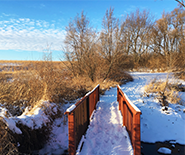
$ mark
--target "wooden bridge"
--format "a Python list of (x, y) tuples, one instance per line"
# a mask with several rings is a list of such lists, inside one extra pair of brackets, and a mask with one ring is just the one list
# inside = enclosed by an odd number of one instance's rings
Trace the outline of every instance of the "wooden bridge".
[[(92, 90), (92, 91), (87, 94), (79, 101), (74, 105), (73, 105), (69, 108), (67, 110), (64, 114), (68, 114), (68, 127), (69, 147), (69, 154), (72, 155), (76, 154), (76, 151), (83, 135), (85, 135), (87, 128), (88, 130), (88, 126), (90, 123), (90, 119), (93, 112), (96, 108), (96, 105), (99, 100), (99, 85)], [(121, 89), (120, 86), (117, 86), (117, 100), (119, 104), (119, 110), (120, 110), (123, 117), (123, 126), (125, 126), (130, 138), (134, 153), (134, 155), (140, 155), (141, 153), (140, 131), (140, 118), (141, 112), (128, 98)]]

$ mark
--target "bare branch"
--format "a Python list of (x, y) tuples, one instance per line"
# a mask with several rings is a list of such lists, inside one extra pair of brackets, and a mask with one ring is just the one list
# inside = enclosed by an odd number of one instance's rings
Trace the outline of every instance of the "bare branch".
[(185, 5), (184, 0), (179, 1), (181, 0), (174, 0), (177, 1), (181, 6), (185, 7)]

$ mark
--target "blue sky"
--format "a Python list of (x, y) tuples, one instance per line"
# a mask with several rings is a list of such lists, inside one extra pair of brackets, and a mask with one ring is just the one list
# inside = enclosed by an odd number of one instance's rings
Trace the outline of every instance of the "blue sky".
[(63, 59), (62, 50), (63, 45), (63, 41), (65, 37), (65, 26), (67, 26), (70, 20), (83, 10), (86, 14), (90, 21), (92, 26), (98, 29), (101, 29), (101, 22), (106, 10), (111, 7), (115, 8), (114, 9), (114, 15), (119, 18), (134, 11), (138, 8), (141, 10), (148, 9), (157, 19), (160, 18), (163, 11), (169, 12), (173, 10), (177, 6), (177, 2), (174, 0), (98, 0), (81, 0), (83, 1), (75, 0), (41, 0), (43, 1), (35, 0), (0, 0), (0, 60), (42, 60), (43, 53), (49, 50), (53, 52), (53, 60), (59, 61), (57, 60)]

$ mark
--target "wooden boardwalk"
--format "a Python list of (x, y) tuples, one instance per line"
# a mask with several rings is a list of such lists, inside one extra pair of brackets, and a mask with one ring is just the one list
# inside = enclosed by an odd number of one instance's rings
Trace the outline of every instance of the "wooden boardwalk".
[(128, 133), (126, 129), (122, 124), (122, 116), (120, 111), (119, 110), (118, 103), (116, 100), (112, 102), (113, 101), (103, 101), (104, 98), (106, 98), (106, 97), (102, 97), (100, 101), (94, 114), (93, 118), (90, 123), (89, 127), (85, 136), (85, 138), (83, 138), (84, 143), (83, 146), (80, 152), (80, 145), (77, 154), (82, 155), (97, 155), (104, 154), (109, 155), (113, 154), (122, 155), (120, 154), (127, 155), (133, 155), (133, 150), (130, 139)]
[(126, 155), (128, 154), (141, 155), (140, 129), (140, 117), (141, 113), (139, 109), (134, 105), (122, 91), (118, 85), (117, 90), (117, 96), (111, 95), (112, 93), (108, 91), (109, 94), (103, 95), (100, 102), (99, 91), (99, 85), (87, 94), (79, 101), (65, 112), (65, 114), (68, 114), (69, 146), (69, 155), (80, 154), (84, 155), (87, 154), (95, 155), (100, 154), (122, 154)]

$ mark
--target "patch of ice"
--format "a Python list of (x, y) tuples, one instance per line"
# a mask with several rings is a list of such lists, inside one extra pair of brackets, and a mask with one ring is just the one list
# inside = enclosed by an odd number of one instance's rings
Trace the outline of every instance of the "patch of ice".
[(168, 148), (162, 147), (158, 149), (159, 154), (160, 153), (167, 154), (171, 154), (171, 150)]

